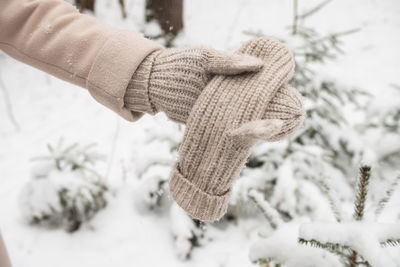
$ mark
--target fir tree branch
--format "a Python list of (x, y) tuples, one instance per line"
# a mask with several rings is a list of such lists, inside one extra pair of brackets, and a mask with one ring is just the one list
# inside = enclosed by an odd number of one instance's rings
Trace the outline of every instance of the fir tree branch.
[(327, 35), (320, 38), (314, 40), (309, 43), (314, 44), (324, 41), (329, 40), (336, 39), (343, 36), (355, 33), (361, 30), (360, 28), (354, 28), (341, 32), (339, 32)]
[[(392, 151), (386, 154), (385, 154), (379, 158), (379, 162), (390, 162), (390, 159), (394, 157), (399, 157), (400, 155), (400, 151), (398, 150), (394, 150), (396, 151)], [(393, 131), (396, 131), (397, 129), (397, 127), (394, 127), (390, 125), (385, 124), (384, 126), (390, 129), (393, 128)]]
[[(350, 247), (346, 245), (340, 245), (342, 244), (328, 242), (326, 243), (322, 243), (317, 240), (313, 239), (311, 240), (307, 240), (299, 237), (298, 242), (301, 244), (323, 249), (327, 251), (340, 257), (342, 261), (346, 263), (346, 265), (353, 267), (357, 266), (362, 265), (369, 267), (371, 267), (371, 266), (368, 262), (368, 261), (363, 260), (362, 257), (359, 257), (356, 251), (355, 251)], [(362, 261), (358, 261), (357, 258), (361, 258)]]
[(269, 204), (264, 198), (261, 193), (257, 192), (255, 189), (251, 189), (248, 194), (249, 198), (253, 201), (263, 214), (265, 218), (266, 218), (270, 225), (273, 229), (277, 229), (283, 222), (279, 214), (276, 209)]
[(377, 220), (382, 213), (386, 206), (386, 205), (390, 200), (393, 194), (393, 193), (396, 189), (400, 179), (400, 173), (390, 185), (388, 189), (386, 190), (385, 195), (378, 203), (378, 205), (375, 211), (376, 218)]
[(394, 88), (400, 90), (400, 85), (398, 85), (393, 83), (391, 84), (390, 85)]
[(303, 19), (307, 18), (307, 17), (311, 16), (316, 13), (321, 9), (326, 6), (326, 5), (332, 1), (333, 0), (327, 0), (317, 5), (309, 10), (298, 16), (298, 18)]
[(292, 35), (296, 35), (297, 34), (298, 18), (298, 0), (293, 0), (293, 18), (292, 31)]
[[(371, 173), (371, 167), (365, 165), (360, 167), (360, 174), (358, 182), (357, 192), (356, 199), (354, 204), (355, 208), (353, 216), (356, 221), (361, 221), (363, 218), (365, 209), (366, 201), (368, 190), (368, 186)], [(357, 252), (353, 250), (351, 255), (349, 257), (350, 263), (350, 267), (356, 267), (357, 265), (358, 254)]]
[(325, 195), (326, 196), (333, 214), (336, 220), (336, 221), (340, 223), (342, 220), (342, 213), (337, 204), (339, 204), (336, 202), (340, 202), (336, 199), (332, 193), (332, 191), (328, 184), (323, 181), (319, 181), (320, 186), (321, 184), (322, 191)]
[(303, 238), (299, 238), (298, 241), (300, 244), (307, 245), (313, 247), (324, 249), (331, 253), (332, 253), (344, 258), (347, 258), (349, 254), (352, 250), (349, 246), (335, 243), (328, 242), (326, 243), (322, 243), (317, 240), (313, 239), (311, 240), (307, 240)]
[(355, 262), (356, 266), (361, 265), (363, 265), (367, 267), (373, 267), (366, 261), (357, 261)]
[(400, 239), (389, 239), (380, 243), (382, 247), (395, 246), (400, 246)]
[(367, 195), (368, 191), (368, 186), (371, 173), (371, 167), (365, 165), (360, 167), (360, 174), (358, 182), (357, 193), (354, 205), (355, 205), (355, 208), (353, 216), (356, 221), (359, 221), (363, 219), (364, 212), (365, 208)]
[(350, 267), (356, 267), (357, 265), (357, 260), (358, 256), (356, 251), (353, 250), (350, 256), (349, 255)]

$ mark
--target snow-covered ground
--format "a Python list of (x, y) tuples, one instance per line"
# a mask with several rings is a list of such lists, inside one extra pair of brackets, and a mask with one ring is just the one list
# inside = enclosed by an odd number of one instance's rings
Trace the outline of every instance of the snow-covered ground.
[[(162, 113), (155, 118), (146, 115), (136, 123), (128, 123), (95, 102), (85, 90), (66, 83), (0, 54), (0, 77), (9, 93), (14, 114), (20, 128), (16, 130), (8, 118), (2, 94), (0, 100), (0, 227), (15, 267), (38, 266), (46, 267), (83, 266), (87, 267), (130, 266), (223, 266), (236, 267), (253, 266), (248, 258), (250, 244), (258, 238), (259, 223), (249, 220), (241, 220), (225, 229), (210, 226), (206, 235), (213, 239), (203, 247), (196, 248), (190, 260), (186, 261), (179, 260), (171, 232), (171, 225), (168, 216), (160, 217), (151, 213), (143, 214), (134, 207), (134, 197), (137, 193), (137, 180), (134, 173), (135, 161), (147, 155), (136, 154), (136, 147), (143, 141), (150, 130), (160, 121), (172, 128), (172, 122), (166, 122)], [(70, 142), (89, 143), (95, 142), (99, 151), (107, 156), (107, 160), (99, 166), (99, 172), (106, 175), (114, 195), (108, 206), (78, 232), (69, 234), (62, 230), (50, 230), (28, 225), (23, 219), (18, 204), (19, 192), (30, 177), (31, 158), (44, 153), (48, 143), (55, 143), (61, 137)], [(374, 94), (390, 98), (387, 94), (390, 84), (400, 84), (400, 53), (398, 48), (400, 43), (400, 2), (396, 0), (335, 0), (310, 19), (309, 23), (327, 32), (361, 28), (359, 32), (345, 38), (344, 49), (346, 54), (324, 70), (326, 74), (335, 77), (338, 81), (363, 88)], [(261, 31), (269, 35), (280, 37), (292, 20), (292, 0), (232, 0), (228, 1), (206, 0), (199, 1), (185, 0), (185, 30), (175, 43), (179, 46), (194, 45), (206, 45), (221, 49), (233, 50), (250, 37), (244, 31)], [(129, 16), (124, 22), (120, 17), (118, 1), (98, 0), (96, 17), (105, 22), (116, 27), (137, 30), (147, 29), (144, 23), (144, 0), (126, 0)], [(300, 11), (321, 1), (304, 1), (300, 1)]]

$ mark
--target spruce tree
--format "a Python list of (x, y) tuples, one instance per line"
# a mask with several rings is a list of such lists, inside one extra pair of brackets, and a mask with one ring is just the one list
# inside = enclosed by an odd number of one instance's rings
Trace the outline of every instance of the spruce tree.
[[(371, 177), (371, 166), (365, 165), (360, 167), (353, 205), (354, 209), (352, 219), (348, 220), (339, 219), (335, 222), (313, 222), (304, 224), (300, 222), (298, 242), (306, 247), (314, 248), (313, 259), (304, 258), (304, 248), (294, 246), (293, 254), (278, 258), (276, 254), (268, 252), (273, 250), (272, 245), (280, 247), (281, 244), (270, 242), (260, 243), (262, 244), (252, 248), (255, 250), (264, 250), (265, 254), (251, 251), (251, 255), (268, 255), (267, 259), (253, 256), (253, 260), (255, 260), (262, 264), (269, 263), (276, 263), (297, 262), (307, 262), (307, 266), (318, 266), (317, 260), (328, 261), (326, 255), (316, 252), (315, 248), (326, 251), (339, 259), (340, 265), (333, 265), (346, 267), (369, 266), (394, 266), (394, 262), (389, 256), (382, 253), (379, 254), (377, 250), (383, 250), (388, 246), (396, 246), (400, 245), (400, 233), (398, 230), (399, 224), (391, 223), (382, 223), (378, 222), (379, 216), (385, 208), (397, 186), (400, 176), (393, 180), (383, 197), (375, 206), (375, 221), (365, 220), (366, 208), (368, 205), (373, 206), (368, 200), (368, 190)], [(249, 196), (260, 210), (269, 223), (274, 233), (285, 227), (286, 222), (284, 222), (278, 212), (263, 198), (261, 193), (251, 189)], [(287, 238), (287, 236), (282, 236), (282, 238), (274, 238), (279, 240)], [(327, 267), (332, 262), (326, 262)], [(335, 208), (331, 210), (335, 214)]]
[[(306, 215), (313, 216), (317, 203), (304, 188), (315, 187), (319, 190), (321, 195), (325, 194), (327, 184), (333, 184), (338, 188), (346, 188), (350, 190), (355, 183), (353, 166), (358, 164), (372, 149), (363, 140), (365, 132), (374, 127), (379, 127), (386, 133), (389, 129), (379, 125), (370, 125), (368, 121), (356, 124), (348, 119), (349, 112), (366, 114), (369, 102), (373, 100), (370, 94), (360, 89), (346, 86), (333, 77), (327, 77), (320, 72), (325, 64), (332, 64), (335, 59), (344, 53), (342, 47), (344, 36), (355, 33), (361, 29), (350, 29), (346, 31), (327, 34), (320, 33), (317, 29), (307, 26), (307, 19), (324, 9), (330, 1), (326, 1), (300, 14), (297, 10), (300, 3), (294, 0), (294, 18), (288, 34), (282, 41), (286, 42), (293, 52), (296, 63), (295, 74), (291, 84), (301, 92), (303, 96), (307, 114), (302, 128), (289, 139), (275, 144), (261, 144), (254, 149), (247, 163), (248, 168), (243, 171), (242, 178), (238, 182), (238, 190), (233, 204), (240, 207), (234, 211), (240, 210), (241, 205), (246, 205), (247, 199), (245, 192), (250, 188), (256, 189), (263, 193), (273, 206), (290, 218), (300, 215)], [(264, 36), (259, 32), (246, 32), (253, 36)], [(278, 197), (285, 191), (290, 197)], [(292, 184), (290, 188), (283, 188), (288, 184)], [(349, 198), (350, 194), (341, 197)], [(400, 158), (395, 161), (400, 162)]]

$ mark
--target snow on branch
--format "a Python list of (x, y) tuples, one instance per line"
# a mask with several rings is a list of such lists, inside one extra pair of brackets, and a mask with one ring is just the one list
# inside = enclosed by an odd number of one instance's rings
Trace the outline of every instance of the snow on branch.
[(318, 267), (324, 266), (327, 267), (339, 266), (340, 263), (336, 256), (330, 254), (323, 250), (313, 247), (307, 247), (297, 242), (299, 227), (297, 223), (286, 223), (282, 225), (267, 238), (255, 242), (251, 247), (249, 257), (252, 262), (273, 262), (281, 264), (288, 267), (297, 267), (301, 266)]
[(395, 262), (384, 248), (389, 245), (395, 245), (399, 244), (400, 234), (400, 223), (392, 224), (369, 222), (354, 221), (356, 222), (328, 223), (309, 223), (301, 225), (299, 230), (300, 236), (299, 242), (305, 244), (315, 247), (327, 249), (331, 252), (334, 251), (344, 256), (352, 250), (356, 251), (366, 262), (375, 267), (384, 267), (397, 266)]
[(277, 229), (283, 222), (277, 210), (274, 208), (266, 201), (261, 193), (253, 189), (251, 189), (248, 194), (249, 198), (254, 202), (261, 211), (266, 219), (267, 219), (270, 225), (273, 229)]
[(395, 180), (394, 180), (386, 191), (384, 196), (378, 203), (377, 207), (375, 211), (376, 218), (379, 218), (387, 204), (390, 200), (394, 192), (397, 188), (400, 178), (400, 174), (398, 174)]
[[(343, 262), (348, 263), (345, 265), (350, 267), (363, 266), (373, 266), (377, 267), (384, 266), (397, 266), (394, 260), (385, 248), (388, 246), (395, 246), (400, 245), (400, 223), (389, 224), (374, 222), (368, 222), (364, 220), (365, 209), (368, 192), (368, 186), (371, 175), (371, 167), (363, 165), (360, 169), (360, 175), (358, 181), (353, 218), (354, 221), (346, 222), (324, 223), (311, 223), (300, 225), (300, 232), (299, 243), (326, 250), (339, 256)], [(386, 196), (378, 203), (378, 209), (374, 214), (379, 214), (390, 199), (390, 198), (398, 181), (398, 177), (392, 184), (393, 186), (386, 191)]]

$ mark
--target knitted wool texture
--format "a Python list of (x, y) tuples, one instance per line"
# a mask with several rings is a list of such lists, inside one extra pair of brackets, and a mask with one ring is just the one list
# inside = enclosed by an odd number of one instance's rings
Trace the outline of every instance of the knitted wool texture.
[(259, 72), (230, 76), (216, 75), (206, 86), (198, 98), (188, 118), (183, 140), (179, 150), (179, 159), (174, 165), (169, 185), (171, 194), (176, 202), (188, 213), (194, 218), (204, 221), (212, 221), (219, 220), (226, 212), (234, 181), (239, 175), (250, 153), (251, 148), (258, 140), (277, 141), (294, 132), (301, 124), (304, 117), (304, 111), (300, 94), (286, 83), (292, 77), (294, 69), (294, 62), (291, 53), (283, 44), (276, 40), (267, 38), (258, 38), (247, 43), (240, 48), (237, 53), (250, 55), (263, 59), (264, 65)]
[(232, 75), (244, 72), (259, 70), (262, 66), (263, 62), (257, 58), (246, 55), (241, 55), (228, 53), (207, 48), (176, 48), (172, 49), (165, 49), (153, 52), (143, 60), (129, 82), (126, 93), (124, 97), (125, 106), (132, 111), (143, 112), (153, 115), (162, 110), (171, 120), (181, 123), (185, 123), (194, 104), (203, 89), (214, 74), (219, 74)]

